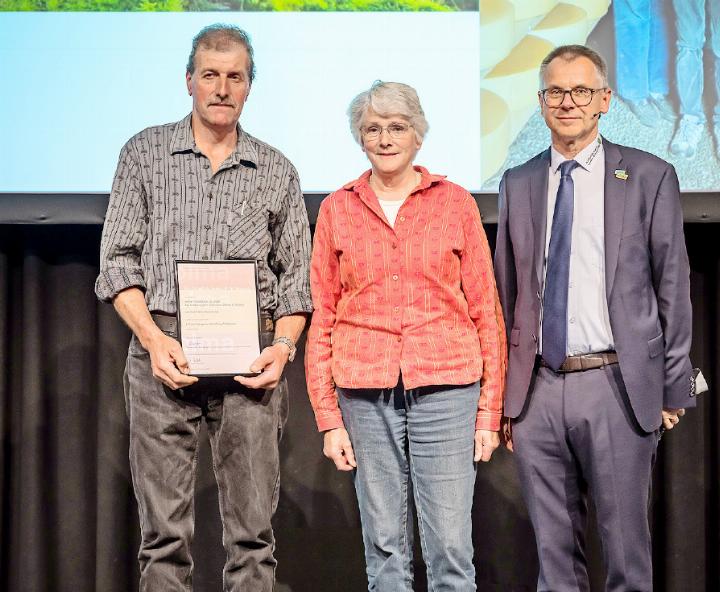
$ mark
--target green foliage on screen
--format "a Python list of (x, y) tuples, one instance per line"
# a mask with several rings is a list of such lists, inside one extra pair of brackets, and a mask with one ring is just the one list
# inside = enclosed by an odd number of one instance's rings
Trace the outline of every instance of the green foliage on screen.
[(3, 0), (0, 9), (4, 11), (70, 12), (81, 11), (95, 12), (158, 11), (185, 11), (186, 0)]
[(365, 11), (369, 12), (396, 11), (418, 12), (423, 11), (478, 11), (478, 0), (1, 0), (0, 11), (35, 11), (39, 12), (54, 11), (71, 12), (78, 11), (101, 12), (157, 12), (170, 11), (174, 12), (219, 11), (323, 11), (327, 12), (340, 11)]

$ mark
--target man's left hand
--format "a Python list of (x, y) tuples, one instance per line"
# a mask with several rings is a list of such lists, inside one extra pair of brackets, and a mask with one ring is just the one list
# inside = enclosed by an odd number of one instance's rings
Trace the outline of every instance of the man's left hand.
[(474, 441), (475, 445), (474, 450), (474, 461), (477, 462), (482, 461), (487, 463), (490, 459), (495, 449), (499, 446), (500, 440), (498, 431), (493, 431), (480, 429), (475, 431), (475, 436)]
[(261, 372), (258, 376), (249, 377), (243, 376), (235, 376), (234, 380), (247, 387), (253, 389), (272, 389), (276, 387), (280, 381), (283, 370), (288, 360), (289, 351), (287, 346), (283, 344), (275, 344), (264, 349), (256, 360), (250, 365), (250, 371), (255, 372)]
[(662, 411), (662, 420), (663, 426), (666, 430), (670, 430), (679, 422), (680, 418), (685, 414), (685, 409), (683, 408), (676, 409), (672, 408), (664, 408)]

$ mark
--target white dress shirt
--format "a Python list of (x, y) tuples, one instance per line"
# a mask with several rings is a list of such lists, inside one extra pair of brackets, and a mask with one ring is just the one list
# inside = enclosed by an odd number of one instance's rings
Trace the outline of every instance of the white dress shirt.
[[(600, 135), (575, 156), (578, 165), (571, 174), (574, 182), (574, 202), (569, 275), (568, 308), (567, 355), (575, 355), (605, 351), (614, 349), (614, 341), (610, 324), (606, 293), (604, 235), (604, 188), (605, 168), (604, 151)], [(556, 198), (561, 176), (559, 169), (560, 164), (567, 159), (552, 146), (548, 186), (546, 238), (543, 277), (545, 274)], [(542, 336), (542, 319), (539, 332)], [(542, 339), (538, 340), (541, 349)]]

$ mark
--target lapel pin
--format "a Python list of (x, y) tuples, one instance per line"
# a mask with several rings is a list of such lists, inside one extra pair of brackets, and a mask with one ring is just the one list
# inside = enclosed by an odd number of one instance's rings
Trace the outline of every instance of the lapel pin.
[(628, 179), (628, 175), (625, 169), (616, 169), (614, 172), (614, 176), (618, 179), (625, 181)]

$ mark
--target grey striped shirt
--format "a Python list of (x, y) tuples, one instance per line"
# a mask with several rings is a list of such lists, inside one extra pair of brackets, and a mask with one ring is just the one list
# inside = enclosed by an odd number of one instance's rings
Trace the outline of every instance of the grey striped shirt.
[(133, 286), (143, 289), (149, 310), (174, 314), (176, 310), (174, 261), (179, 259), (196, 260), (253, 259), (258, 261), (260, 309), (278, 318), (291, 314), (312, 311), (309, 283), (310, 234), (307, 215), (296, 169), (280, 152), (246, 133), (238, 126), (237, 148), (213, 175), (208, 159), (195, 146), (189, 115), (180, 122), (148, 128), (130, 139), (121, 151), (111, 193), (101, 242), (100, 271), (94, 290), (102, 301), (111, 301), (120, 291)]

